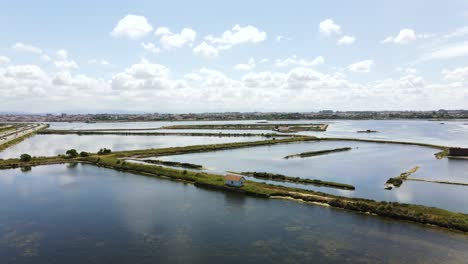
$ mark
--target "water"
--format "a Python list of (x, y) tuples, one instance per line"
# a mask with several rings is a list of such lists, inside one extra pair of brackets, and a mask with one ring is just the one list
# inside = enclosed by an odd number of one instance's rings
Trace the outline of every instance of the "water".
[(5, 170), (0, 172), (0, 256), (3, 263), (240, 263), (465, 263), (468, 258), (468, 236), (433, 228), (340, 210), (282, 200), (254, 198), (240, 195), (206, 190), (182, 183), (130, 174), (87, 165), (67, 166), (62, 164), (39, 167), (33, 167), (31, 171)]
[[(251, 171), (277, 173), (289, 176), (330, 181), (351, 184), (357, 188), (353, 191), (299, 184), (272, 182), (271, 183), (314, 190), (343, 196), (365, 198), (383, 201), (392, 201), (433, 206), (455, 211), (468, 213), (468, 186), (459, 186), (433, 183), (405, 181), (401, 187), (390, 190), (384, 190), (384, 184), (389, 178), (399, 176), (401, 173), (419, 165), (421, 169), (410, 177), (435, 180), (444, 180), (468, 183), (468, 160), (435, 159), (434, 154), (440, 150), (425, 147), (390, 144), (382, 144), (346, 141), (321, 141), (267, 146), (202, 153), (196, 153), (163, 157), (157, 159), (192, 163), (203, 165), (211, 172), (222, 174), (228, 171), (242, 172)], [(284, 156), (310, 151), (339, 148), (352, 146), (353, 150), (306, 158), (283, 159)]]
[[(270, 121), (270, 123), (326, 123), (330, 125), (326, 132), (301, 132), (300, 134), (308, 135), (336, 137), (365, 138), (399, 140), (453, 146), (468, 147), (468, 120), (433, 121), (423, 120), (288, 120), (281, 121)], [(51, 123), (51, 129), (105, 129), (122, 128), (126, 129), (143, 128), (158, 128), (163, 126), (176, 125), (219, 124), (253, 124), (259, 121), (248, 120), (246, 121), (194, 121), (172, 122), (146, 122), (112, 123), (96, 123), (92, 124), (80, 123)], [(267, 130), (261, 130), (257, 131), (245, 130), (228, 131), (224, 130), (181, 130), (187, 132), (238, 132), (253, 133), (272, 132)], [(357, 131), (367, 129), (379, 131), (379, 133), (357, 133)], [(175, 132), (176, 130), (161, 130)]]
[(114, 151), (170, 147), (196, 145), (213, 144), (246, 141), (264, 140), (266, 138), (258, 137), (204, 137), (198, 136), (194, 137), (190, 136), (133, 136), (111, 135), (85, 135), (81, 136), (72, 134), (68, 135), (51, 135), (45, 134), (43, 135), (37, 135), (8, 148), (0, 153), (0, 159), (17, 158), (23, 153), (27, 153), (33, 156), (55, 156), (59, 154), (64, 154), (66, 150), (74, 148), (80, 151), (96, 152), (101, 148), (108, 148)]

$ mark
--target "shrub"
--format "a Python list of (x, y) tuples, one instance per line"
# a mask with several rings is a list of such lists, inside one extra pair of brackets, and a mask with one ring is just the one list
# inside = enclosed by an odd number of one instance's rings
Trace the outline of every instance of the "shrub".
[(99, 155), (103, 155), (110, 154), (111, 152), (111, 150), (106, 148), (101, 148), (98, 152), (97, 154)]
[(79, 157), (88, 157), (89, 155), (89, 153), (87, 152), (82, 151), (82, 153), (81, 151), (79, 155), (81, 156)]
[(20, 157), (20, 161), (23, 162), (28, 162), (32, 160), (32, 157), (28, 154), (24, 153), (26, 154), (22, 154)]
[(67, 150), (66, 153), (65, 153), (68, 158), (74, 158), (78, 157), (79, 154), (78, 153), (76, 150), (77, 149), (69, 149), (71, 150)]

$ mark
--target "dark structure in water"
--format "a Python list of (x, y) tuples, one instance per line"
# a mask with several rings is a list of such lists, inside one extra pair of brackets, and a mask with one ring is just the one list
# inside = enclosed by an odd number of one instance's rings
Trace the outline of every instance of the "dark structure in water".
[(449, 151), (449, 156), (468, 156), (468, 148), (450, 148)]

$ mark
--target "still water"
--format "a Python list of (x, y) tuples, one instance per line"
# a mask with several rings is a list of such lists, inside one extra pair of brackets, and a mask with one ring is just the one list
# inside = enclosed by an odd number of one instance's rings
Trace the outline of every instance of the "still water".
[[(295, 177), (325, 180), (355, 185), (356, 190), (352, 191), (298, 184), (270, 182), (276, 184), (291, 186), (351, 197), (367, 198), (382, 201), (393, 201), (434, 206), (448, 210), (468, 213), (468, 186), (462, 186), (433, 183), (405, 181), (401, 187), (390, 190), (384, 190), (384, 184), (389, 178), (399, 176), (402, 172), (407, 171), (416, 166), (421, 168), (410, 177), (434, 180), (442, 180), (468, 183), (468, 160), (435, 159), (434, 154), (440, 150), (425, 147), (390, 144), (382, 144), (346, 141), (321, 141), (267, 146), (202, 153), (196, 153), (163, 157), (157, 159), (185, 162), (203, 165), (208, 171), (222, 174), (227, 171), (244, 172), (249, 171), (277, 173)], [(335, 153), (313, 157), (284, 159), (285, 156), (304, 152), (338, 148), (353, 147), (350, 151)]]
[[(326, 132), (301, 132), (300, 134), (319, 136), (358, 138), (368, 138), (388, 140), (397, 140), (418, 142), (453, 146), (468, 147), (468, 120), (433, 121), (425, 120), (288, 120), (280, 121), (269, 121), (269, 123), (326, 123), (330, 125)], [(80, 123), (51, 123), (51, 129), (112, 129), (159, 128), (163, 126), (178, 125), (217, 124), (255, 124), (258, 120), (249, 120), (247, 121), (194, 121), (172, 122), (140, 122), (118, 123), (96, 123), (92, 124)], [(253, 133), (272, 132), (267, 130), (260, 131), (244, 130), (229, 131), (223, 130), (182, 130), (188, 132), (249, 132)], [(357, 131), (367, 129), (379, 131), (379, 133), (357, 133)], [(176, 130), (160, 130), (176, 132)]]
[(454, 263), (465, 263), (468, 258), (468, 236), (433, 228), (340, 210), (282, 200), (262, 199), (200, 189), (191, 185), (110, 170), (87, 165), (53, 165), (40, 167), (33, 167), (31, 171), (22, 172), (18, 169), (0, 171), (0, 263), (240, 263)]
[(0, 152), (0, 159), (17, 158), (23, 153), (27, 153), (33, 156), (54, 156), (60, 154), (64, 154), (66, 150), (74, 148), (80, 151), (96, 152), (101, 148), (108, 148), (114, 151), (170, 147), (194, 145), (215, 144), (234, 142), (263, 140), (266, 138), (258, 137), (228, 137), (174, 136), (133, 136), (111, 135), (77, 135), (72, 134), (68, 135), (37, 135), (23, 141)]

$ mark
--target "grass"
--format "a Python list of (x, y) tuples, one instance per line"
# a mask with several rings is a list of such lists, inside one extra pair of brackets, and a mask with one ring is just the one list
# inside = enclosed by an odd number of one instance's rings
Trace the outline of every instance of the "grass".
[(289, 155), (284, 157), (284, 159), (295, 158), (297, 157), (302, 158), (316, 156), (329, 154), (333, 153), (338, 152), (348, 151), (352, 149), (351, 147), (343, 147), (345, 148), (340, 148), (324, 150), (314, 151), (309, 152), (305, 152), (298, 154)]
[(254, 178), (272, 180), (272, 181), (287, 182), (316, 185), (317, 186), (322, 186), (335, 188), (349, 190), (355, 190), (355, 186), (347, 184), (335, 182), (318, 180), (319, 179), (307, 179), (296, 177), (286, 176), (281, 174), (277, 174), (264, 172), (242, 172), (237, 174), (254, 177)]
[(392, 185), (396, 187), (400, 187), (403, 183), (403, 181), (407, 179), (408, 177), (409, 176), (414, 173), (421, 167), (418, 166), (416, 166), (411, 169), (402, 173), (397, 177), (395, 177), (391, 178), (386, 181), (386, 185)]

